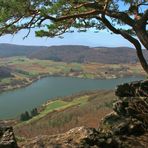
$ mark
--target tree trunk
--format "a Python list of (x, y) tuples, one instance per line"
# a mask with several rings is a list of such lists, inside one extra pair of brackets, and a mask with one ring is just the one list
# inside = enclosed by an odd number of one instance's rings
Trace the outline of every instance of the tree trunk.
[[(137, 53), (137, 55), (141, 64), (142, 67), (147, 74), (148, 74), (148, 64), (146, 60), (143, 55), (141, 45), (139, 41), (135, 38), (131, 36), (131, 35), (124, 31), (117, 29), (108, 21), (104, 15), (103, 14), (101, 18), (99, 17), (97, 17), (97, 19), (102, 21), (105, 25), (106, 26), (113, 32), (116, 34), (120, 34), (121, 35), (135, 46)], [(147, 50), (148, 50), (148, 38), (147, 34), (144, 29), (141, 28), (140, 25), (136, 24), (136, 26), (132, 29), (134, 29), (138, 37)]]
[[(140, 27), (140, 26), (141, 25), (137, 26), (135, 31), (138, 38), (142, 44), (146, 49), (147, 51), (148, 49), (148, 34), (145, 29)], [(135, 46), (137, 51), (137, 55), (142, 66), (146, 73), (148, 74), (148, 64), (145, 58), (144, 57), (140, 44), (141, 43), (137, 43), (133, 45)]]
[(139, 26), (135, 26), (137, 27), (133, 30), (135, 30), (137, 36), (144, 47), (148, 50), (148, 34), (145, 29)]
[(147, 74), (148, 74), (148, 66), (147, 62), (144, 57), (142, 51), (141, 46), (137, 46), (139, 45), (135, 46), (136, 47), (137, 55), (141, 64), (142, 67)]

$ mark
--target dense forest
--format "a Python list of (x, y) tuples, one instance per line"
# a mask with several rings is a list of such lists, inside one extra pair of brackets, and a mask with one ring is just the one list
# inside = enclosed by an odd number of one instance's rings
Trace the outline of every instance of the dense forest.
[[(21, 56), (25, 56), (34, 59), (34, 58), (44, 60), (50, 60), (64, 62), (70, 62), (87, 63), (92, 62), (108, 64), (107, 63), (113, 64), (124, 63), (136, 63), (139, 61), (136, 55), (136, 51), (132, 48), (126, 47), (109, 47), (92, 47), (77, 45), (71, 45), (53, 46), (49, 47), (43, 46), (26, 46), (16, 45), (4, 44), (0, 44), (0, 57), (4, 57)], [(145, 57), (145, 59), (148, 59), (148, 54), (146, 50), (143, 50)]]

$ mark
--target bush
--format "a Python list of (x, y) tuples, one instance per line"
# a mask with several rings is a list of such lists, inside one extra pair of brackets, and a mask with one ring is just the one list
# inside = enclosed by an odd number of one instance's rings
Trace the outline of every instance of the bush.
[(26, 121), (37, 115), (38, 115), (38, 111), (37, 108), (33, 108), (30, 113), (30, 115), (27, 110), (26, 112), (21, 114), (20, 117), (20, 121)]
[(38, 115), (38, 111), (37, 108), (33, 108), (35, 109), (32, 109), (30, 113), (31, 115), (31, 117)]
[(20, 117), (20, 121), (26, 121), (30, 119), (31, 118), (27, 110), (26, 112), (21, 114)]

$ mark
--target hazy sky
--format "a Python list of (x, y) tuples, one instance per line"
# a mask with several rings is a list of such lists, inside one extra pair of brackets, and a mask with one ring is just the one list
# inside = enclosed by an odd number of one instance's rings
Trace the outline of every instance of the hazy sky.
[(92, 30), (87, 31), (89, 32), (80, 33), (76, 32), (72, 33), (67, 33), (63, 35), (64, 37), (65, 38), (61, 39), (57, 37), (53, 38), (49, 38), (45, 37), (43, 38), (39, 38), (35, 37), (34, 32), (34, 31), (31, 32), (29, 36), (25, 39), (23, 41), (23, 37), (27, 34), (27, 31), (24, 30), (13, 36), (11, 35), (7, 35), (0, 37), (0, 43), (9, 43), (13, 44), (30, 45), (41, 45), (45, 46), (58, 45), (85, 45), (93, 47), (100, 46), (106, 46), (110, 47), (125, 46), (132, 47), (132, 46), (129, 42), (119, 35), (115, 35), (110, 33), (106, 31), (102, 31), (98, 33), (94, 33), (94, 31)]
[[(94, 33), (94, 30), (91, 29), (90, 31), (83, 33), (73, 32), (75, 33), (68, 33), (64, 34), (64, 38), (63, 39), (57, 38), (59, 37), (53, 38), (48, 38), (44, 37), (44, 38), (36, 38), (33, 30), (28, 37), (29, 38), (27, 38), (23, 40), (23, 38), (27, 33), (26, 29), (20, 32), (14, 36), (10, 35), (7, 35), (0, 37), (0, 43), (9, 43), (13, 44), (30, 45), (37, 45), (35, 46), (41, 45), (45, 46), (58, 45), (85, 45), (93, 47), (100, 46), (115, 47), (122, 46), (133, 47), (133, 45), (119, 35), (112, 34), (106, 31), (103, 31), (98, 33)], [(121, 10), (126, 10), (128, 7), (125, 6), (122, 1), (119, 1), (119, 6)], [(143, 8), (139, 10), (143, 10), (143, 11), (148, 8), (145, 7), (141, 7)]]

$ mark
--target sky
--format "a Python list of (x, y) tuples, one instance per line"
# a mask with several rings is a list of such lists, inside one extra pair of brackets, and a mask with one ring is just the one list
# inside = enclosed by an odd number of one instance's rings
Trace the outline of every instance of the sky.
[(57, 37), (53, 38), (41, 37), (43, 38), (35, 37), (35, 35), (34, 30), (32, 30), (28, 37), (24, 39), (22, 38), (27, 34), (27, 30), (23, 30), (18, 33), (15, 35), (7, 35), (0, 37), (0, 43), (5, 43), (23, 45), (30, 45), (39, 46), (39, 45), (43, 46), (62, 45), (84, 45), (92, 47), (104, 46), (107, 47), (118, 47), (120, 46), (133, 47), (129, 42), (119, 35), (112, 34), (106, 31), (102, 31), (98, 33), (94, 33), (94, 32), (92, 29), (87, 32), (80, 33), (76, 32), (72, 33), (66, 33), (62, 36), (65, 38), (61, 39)]
[[(53, 38), (42, 37), (42, 38), (35, 37), (35, 33), (33, 32), (36, 30), (32, 30), (29, 35), (26, 39), (23, 39), (23, 38), (27, 33), (28, 32), (27, 30), (23, 30), (18, 33), (15, 35), (7, 35), (0, 37), (0, 43), (5, 43), (23, 45), (45, 46), (60, 45), (84, 45), (92, 47), (97, 47), (101, 46), (110, 47), (119, 47), (124, 46), (129, 47), (133, 47), (133, 45), (128, 41), (119, 35), (112, 34), (109, 32), (108, 32), (105, 30), (98, 33), (94, 33), (94, 30), (91, 29), (87, 32), (79, 33), (76, 31), (73, 33), (66, 33), (62, 36), (65, 38), (61, 39), (57, 37)], [(121, 10), (123, 10), (127, 9), (121, 0), (120, 2), (119, 0), (119, 6)], [(145, 10), (147, 8), (142, 8), (142, 10)]]

